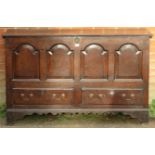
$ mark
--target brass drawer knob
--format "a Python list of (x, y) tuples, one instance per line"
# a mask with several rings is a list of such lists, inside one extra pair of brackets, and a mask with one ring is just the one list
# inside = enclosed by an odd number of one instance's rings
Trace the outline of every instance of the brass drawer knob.
[(103, 98), (104, 96), (104, 94), (98, 94), (99, 98)]
[(134, 97), (135, 97), (135, 93), (134, 95), (133, 93), (129, 96)]
[(21, 93), (20, 96), (23, 97), (26, 95), (23, 93)]
[(126, 97), (126, 94), (124, 93), (122, 93), (122, 97)]
[(61, 97), (65, 98), (65, 96), (66, 96), (64, 92), (63, 94), (62, 92)]
[(129, 98), (124, 99), (129, 103), (132, 104), (132, 100), (133, 99)]
[(29, 96), (32, 97), (35, 95), (32, 93), (30, 93)]
[(90, 98), (94, 97), (94, 95), (95, 94), (91, 93), (89, 95)]
[(116, 93), (114, 91), (110, 91), (109, 95), (110, 94), (112, 96)]
[(54, 97), (55, 99), (56, 95), (55, 93), (51, 95), (53, 96), (51, 97)]

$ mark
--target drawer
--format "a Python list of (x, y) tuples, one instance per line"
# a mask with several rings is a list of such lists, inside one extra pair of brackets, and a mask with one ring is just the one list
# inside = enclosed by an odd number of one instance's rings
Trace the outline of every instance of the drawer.
[(133, 90), (83, 90), (82, 93), (82, 104), (95, 105), (142, 105), (143, 103), (143, 90), (139, 89)]
[(13, 93), (13, 104), (18, 105), (68, 105), (73, 103), (73, 90), (71, 89), (67, 90), (14, 90)]

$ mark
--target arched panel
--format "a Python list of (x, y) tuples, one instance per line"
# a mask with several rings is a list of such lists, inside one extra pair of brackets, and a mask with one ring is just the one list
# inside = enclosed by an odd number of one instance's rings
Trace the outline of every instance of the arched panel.
[(39, 53), (32, 45), (28, 44), (22, 44), (16, 48), (17, 49), (13, 51), (13, 68), (14, 78), (20, 79), (39, 78)]
[(115, 53), (115, 78), (128, 79), (142, 79), (142, 53), (143, 53), (136, 45), (128, 43), (121, 46)]
[(63, 44), (57, 44), (53, 46), (48, 50), (47, 51), (47, 78), (73, 78), (74, 60), (74, 55), (73, 51), (71, 51), (67, 45)]
[(108, 62), (108, 52), (100, 45), (95, 43), (93, 44), (87, 45), (81, 53), (81, 78), (99, 79), (106, 78), (107, 78)]

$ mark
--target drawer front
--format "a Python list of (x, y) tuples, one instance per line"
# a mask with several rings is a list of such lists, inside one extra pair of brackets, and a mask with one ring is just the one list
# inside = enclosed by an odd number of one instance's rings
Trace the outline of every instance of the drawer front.
[(142, 105), (143, 103), (143, 90), (83, 90), (82, 95), (82, 104), (93, 105)]
[(73, 90), (16, 90), (14, 91), (13, 92), (13, 104), (18, 105), (69, 105), (73, 103)]

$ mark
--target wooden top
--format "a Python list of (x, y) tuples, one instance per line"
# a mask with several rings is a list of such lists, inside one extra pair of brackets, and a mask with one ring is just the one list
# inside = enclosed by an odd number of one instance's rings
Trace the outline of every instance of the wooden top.
[(71, 35), (96, 35), (113, 36), (127, 36), (125, 35), (132, 36), (134, 35), (138, 36), (142, 36), (146, 35), (150, 37), (152, 36), (150, 32), (144, 28), (112, 28), (94, 27), (63, 27), (55, 28), (57, 27), (51, 28), (39, 28), (35, 27), (37, 28), (9, 28), (5, 34), (4, 33), (3, 37), (7, 37), (24, 36), (51, 36)]

